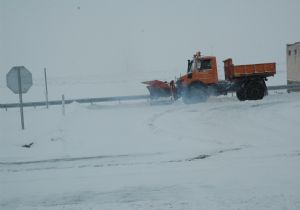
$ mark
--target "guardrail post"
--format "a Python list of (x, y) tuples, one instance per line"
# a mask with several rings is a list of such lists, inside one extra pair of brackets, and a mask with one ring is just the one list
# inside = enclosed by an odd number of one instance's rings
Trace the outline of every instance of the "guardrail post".
[(63, 93), (62, 98), (62, 113), (64, 117), (65, 115), (65, 97)]

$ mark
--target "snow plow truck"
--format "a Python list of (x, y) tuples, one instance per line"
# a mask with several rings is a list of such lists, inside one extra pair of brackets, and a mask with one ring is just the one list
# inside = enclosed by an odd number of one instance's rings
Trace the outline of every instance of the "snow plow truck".
[(218, 80), (217, 59), (213, 56), (201, 56), (201, 52), (198, 52), (194, 55), (192, 60), (188, 60), (187, 73), (175, 81), (167, 82), (156, 80), (142, 82), (147, 85), (147, 87), (150, 93), (150, 99), (153, 100), (163, 97), (170, 97), (175, 100), (182, 98), (185, 104), (203, 102), (207, 100), (209, 96), (225, 95), (230, 92), (235, 92), (237, 97), (240, 101), (249, 100), (261, 100), (267, 93), (267, 87), (265, 82), (267, 78), (276, 74), (276, 63), (266, 63), (242, 65), (234, 65), (232, 59), (230, 58), (223, 61), (224, 64), (225, 80)]

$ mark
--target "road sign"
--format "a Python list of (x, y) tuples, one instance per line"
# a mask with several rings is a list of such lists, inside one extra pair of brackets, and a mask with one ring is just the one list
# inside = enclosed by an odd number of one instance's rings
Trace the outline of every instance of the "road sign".
[(22, 93), (26, 93), (30, 88), (32, 85), (32, 74), (23, 66), (15, 66), (10, 70), (6, 76), (7, 76), (7, 87), (13, 91), (14, 93), (19, 94), (20, 108), (21, 120), (21, 124), (23, 131), (24, 129), (24, 121), (23, 106)]
[(15, 66), (10, 70), (6, 76), (7, 80), (7, 87), (12, 90), (15, 94), (19, 94), (19, 88), (18, 73), (20, 70), (21, 88), (21, 93), (25, 93), (29, 90), (32, 85), (32, 74), (23, 66)]

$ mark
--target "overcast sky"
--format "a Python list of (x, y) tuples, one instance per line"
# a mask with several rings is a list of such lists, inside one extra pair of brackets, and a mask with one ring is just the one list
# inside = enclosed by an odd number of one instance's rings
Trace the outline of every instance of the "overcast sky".
[(162, 71), (186, 72), (186, 61), (196, 50), (200, 50), (205, 55), (216, 55), (222, 72), (223, 70), (221, 61), (231, 56), (235, 64), (240, 64), (275, 61), (280, 69), (285, 70), (285, 58), (286, 44), (300, 41), (300, 9), (300, 0), (294, 0), (183, 0), (63, 0), (0, 0), (0, 77), (4, 77), (11, 67), (17, 65), (24, 65), (34, 74), (40, 74), (45, 66), (52, 76), (79, 75), (103, 75), (107, 72), (129, 74), (137, 72)]

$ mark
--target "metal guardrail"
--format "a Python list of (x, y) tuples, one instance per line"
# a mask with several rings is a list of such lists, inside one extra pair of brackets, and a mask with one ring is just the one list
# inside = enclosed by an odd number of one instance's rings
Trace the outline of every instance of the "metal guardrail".
[(292, 84), (290, 85), (286, 85), (272, 86), (268, 86), (268, 90), (281, 90), (285, 89), (293, 91), (294, 90), (300, 90), (300, 84)]
[[(94, 98), (74, 99), (65, 100), (65, 104), (69, 104), (74, 102), (81, 103), (88, 103), (105, 102), (122, 101), (139, 100), (144, 99), (148, 99), (149, 97), (149, 95), (136, 95), (132, 96), (122, 96), (110, 97)], [(25, 107), (29, 107), (46, 106), (46, 102), (44, 101), (41, 101), (37, 102), (24, 102), (23, 105)], [(20, 104), (18, 103), (11, 103), (7, 104), (0, 104), (0, 108), (5, 108), (3, 109), (11, 108), (15, 108), (20, 106)], [(62, 100), (55, 100), (47, 102), (50, 105), (62, 105)]]
[[(148, 95), (135, 95), (131, 96), (123, 96), (109, 97), (93, 98), (73, 99), (65, 100), (65, 104), (69, 104), (74, 102), (81, 103), (89, 103), (106, 102), (121, 101), (140, 100), (144, 99), (148, 99), (151, 97)], [(282, 90), (286, 89), (290, 91), (300, 90), (300, 84), (296, 84), (292, 85), (286, 85), (272, 86), (268, 86), (268, 90)], [(29, 107), (46, 106), (46, 102), (45, 101), (42, 101), (38, 102), (27, 102), (23, 103), (24, 108), (25, 107)], [(0, 104), (0, 108), (6, 109), (19, 107), (21, 105), (18, 103), (10, 103), (8, 104)], [(49, 101), (48, 104), (51, 105), (60, 105), (62, 104), (62, 100), (55, 100), (53, 101)]]

